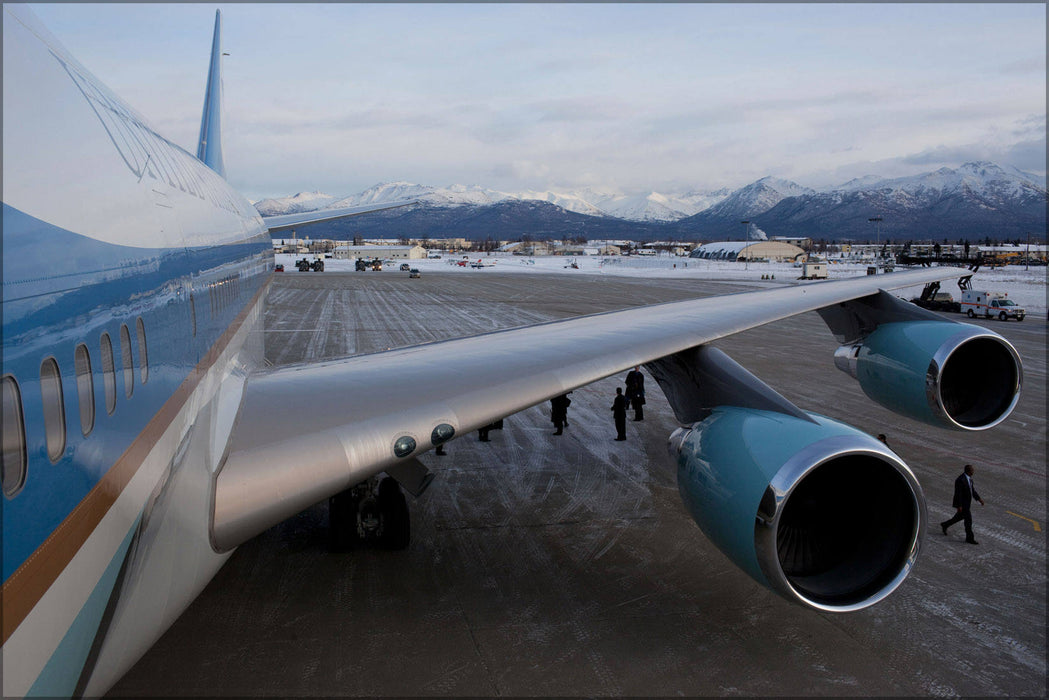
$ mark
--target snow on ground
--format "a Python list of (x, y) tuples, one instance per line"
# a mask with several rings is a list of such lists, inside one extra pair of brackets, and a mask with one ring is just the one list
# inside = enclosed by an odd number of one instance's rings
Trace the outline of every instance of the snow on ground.
[[(743, 263), (682, 258), (673, 256), (623, 257), (582, 256), (576, 257), (552, 256), (523, 257), (505, 253), (475, 254), (465, 258), (470, 263), (482, 262), (486, 268), (460, 267), (454, 263), (464, 259), (463, 254), (445, 255), (440, 259), (408, 260), (409, 264), (424, 274), (560, 273), (578, 275), (606, 275), (657, 278), (689, 278), (752, 283), (756, 286), (771, 286), (783, 284), (810, 284), (814, 282), (797, 280), (802, 271), (790, 263)], [(983, 268), (972, 277), (974, 287), (1003, 292), (1034, 316), (1045, 318), (1047, 313), (1047, 267), (1033, 267), (1026, 271), (1021, 266), (1006, 266), (998, 269)], [(867, 263), (834, 263), (828, 265), (829, 277), (834, 279), (866, 275)], [(327, 271), (354, 271), (354, 261), (327, 259), (324, 264)], [(301, 255), (278, 254), (275, 262), (284, 264), (287, 271), (295, 273), (294, 262)], [(922, 292), (919, 287), (894, 290), (895, 295), (908, 299)], [(948, 291), (957, 299), (961, 295), (955, 284), (949, 281), (942, 284), (941, 291)], [(382, 274), (403, 274), (398, 269), (402, 260), (384, 267)]]

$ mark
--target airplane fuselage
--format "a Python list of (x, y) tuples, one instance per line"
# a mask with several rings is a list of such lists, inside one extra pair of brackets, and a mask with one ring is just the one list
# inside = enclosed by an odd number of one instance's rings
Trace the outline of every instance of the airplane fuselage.
[(3, 364), (4, 418), (3, 576), (3, 671), (5, 695), (103, 693), (180, 613), (229, 555), (214, 552), (207, 537), (212, 472), (221, 460), (239, 401), (236, 389), (258, 358), (261, 341), (254, 331), (273, 266), (270, 236), (251, 204), (199, 160), (160, 135), (64, 51), (31, 16), (4, 8)]

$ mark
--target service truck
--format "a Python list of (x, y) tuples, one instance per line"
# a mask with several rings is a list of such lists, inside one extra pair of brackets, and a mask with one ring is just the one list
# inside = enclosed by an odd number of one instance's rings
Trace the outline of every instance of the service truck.
[(1009, 299), (1007, 293), (972, 289), (962, 290), (961, 308), (971, 319), (979, 315), (987, 318), (996, 317), (1003, 321), (1014, 318), (1021, 322), (1026, 314), (1025, 309)]
[(324, 263), (323, 256), (318, 256), (312, 261), (305, 257), (295, 262), (296, 268), (301, 272), (307, 272), (311, 271), (324, 272)]

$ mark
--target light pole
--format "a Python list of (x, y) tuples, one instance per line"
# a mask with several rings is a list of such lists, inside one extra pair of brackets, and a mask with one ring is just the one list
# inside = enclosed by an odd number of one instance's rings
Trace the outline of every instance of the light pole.
[[(744, 220), (740, 222), (744, 227), (743, 241), (745, 245), (744, 248), (745, 249), (748, 236), (749, 226), (750, 223), (749, 220)], [(745, 258), (745, 270), (749, 270), (749, 258)]]
[(868, 221), (875, 224), (876, 232), (876, 256), (881, 255), (878, 249), (880, 246), (880, 224), (883, 220), (882, 216), (877, 216), (868, 219)]

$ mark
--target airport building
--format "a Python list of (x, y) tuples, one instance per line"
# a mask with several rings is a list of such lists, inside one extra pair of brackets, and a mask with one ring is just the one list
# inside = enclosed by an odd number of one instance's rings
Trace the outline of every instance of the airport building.
[(696, 248), (690, 253), (690, 257), (710, 260), (791, 262), (804, 255), (805, 251), (798, 246), (784, 241), (772, 240), (762, 240), (760, 241), (730, 241), (706, 243)]
[(337, 245), (334, 250), (334, 258), (339, 259), (375, 258), (379, 257), (387, 259), (424, 259), (427, 255), (426, 249), (417, 245)]

